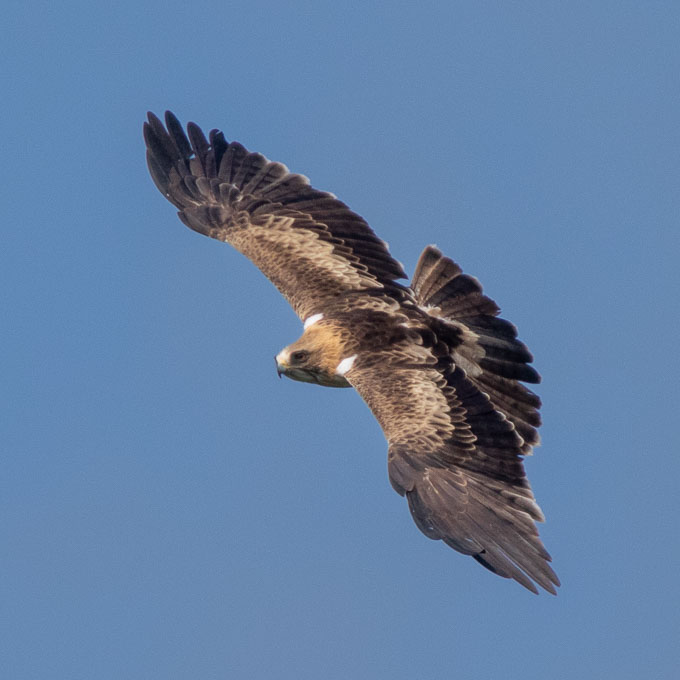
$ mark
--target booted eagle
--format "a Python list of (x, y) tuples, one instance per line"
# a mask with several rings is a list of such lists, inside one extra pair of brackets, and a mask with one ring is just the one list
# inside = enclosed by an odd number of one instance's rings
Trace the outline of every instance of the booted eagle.
[(407, 501), (415, 523), (429, 538), (440, 539), (502, 577), (511, 578), (535, 593), (537, 585), (554, 594), (559, 581), (549, 564), (551, 558), (540, 541), (535, 523), (545, 520), (526, 478), (522, 460), (538, 442), (540, 399), (520, 382), (539, 383), (539, 374), (529, 365), (533, 356), (517, 338), (516, 326), (498, 317), (499, 307), (482, 292), (481, 284), (433, 246), (424, 248), (410, 286), (398, 282), (406, 273), (365, 221), (332, 194), (314, 189), (306, 178), (234, 142), (227, 142), (222, 132), (211, 130), (208, 140), (197, 126), (189, 122), (186, 135), (176, 117), (168, 112), (164, 124), (150, 112), (144, 127), (148, 166), (157, 188), (179, 211), (179, 218), (192, 230), (230, 244), (251, 260), (281, 292), (304, 323), (303, 336), (276, 355), (277, 371), (289, 378), (331, 387), (354, 387), (373, 412), (388, 442), (389, 482)]

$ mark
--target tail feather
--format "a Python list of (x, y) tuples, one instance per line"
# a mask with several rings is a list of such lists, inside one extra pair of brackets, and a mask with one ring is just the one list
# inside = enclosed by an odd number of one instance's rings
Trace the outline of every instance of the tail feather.
[(500, 310), (494, 301), (483, 293), (482, 286), (476, 278), (463, 273), (459, 266), (433, 246), (427, 246), (420, 257), (411, 285), (419, 305), (431, 315), (449, 325), (452, 337), (461, 338), (452, 353), (453, 361), (466, 370), (473, 383), (487, 395), (495, 408), (511, 421), (524, 441), (523, 452), (528, 453), (540, 440), (536, 429), (540, 423), (539, 411), (540, 399), (519, 382), (540, 383), (540, 376), (530, 364), (534, 359), (526, 345), (517, 339), (517, 329), (513, 324), (497, 316)]

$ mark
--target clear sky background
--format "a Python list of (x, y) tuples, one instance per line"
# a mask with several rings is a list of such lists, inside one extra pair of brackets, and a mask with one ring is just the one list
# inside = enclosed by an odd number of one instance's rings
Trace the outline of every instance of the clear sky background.
[[(593, 679), (676, 678), (679, 661), (678, 402), (680, 155), (680, 5), (676, 2), (175, 2), (7, 2), (2, 16), (2, 218), (1, 281), (0, 666), (6, 679), (416, 678)], [(168, 109), (307, 175), (316, 187), (332, 191), (366, 218), (411, 273), (423, 246), (433, 242), (481, 281), (537, 357), (544, 405), (543, 445), (528, 462), (529, 477), (548, 521), (540, 530), (564, 585), (557, 596), (535, 596), (420, 533), (386, 477), (386, 446), (379, 427), (356, 393), (277, 380), (272, 357), (300, 334), (300, 322), (272, 286), (241, 254), (185, 228), (147, 176), (141, 128), (146, 111)]]

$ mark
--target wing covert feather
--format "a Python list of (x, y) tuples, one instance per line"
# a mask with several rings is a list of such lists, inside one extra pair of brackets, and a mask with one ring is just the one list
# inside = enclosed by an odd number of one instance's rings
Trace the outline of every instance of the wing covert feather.
[(444, 366), (423, 346), (414, 346), (413, 351), (418, 353), (410, 364), (390, 364), (390, 353), (383, 353), (382, 362), (372, 355), (369, 361), (360, 354), (346, 377), (357, 390), (379, 421), (388, 442), (388, 464), (390, 481), (397, 492), (407, 497), (411, 513), (418, 527), (430, 538), (442, 540), (456, 550), (472, 556), (480, 563), (501, 576), (514, 579), (533, 592), (537, 592), (535, 583), (554, 594), (559, 580), (549, 565), (550, 557), (539, 539), (535, 522), (544, 520), (525, 475), (522, 460), (522, 439), (511, 422), (493, 406), (489, 398), (455, 365)]
[(250, 153), (238, 142), (228, 143), (221, 132), (212, 130), (207, 140), (198, 126), (189, 122), (186, 135), (174, 114), (166, 112), (166, 127), (150, 112), (144, 127), (149, 169), (156, 185), (163, 195), (179, 209), (179, 216), (185, 224), (195, 231), (230, 244), (249, 258), (274, 283), (302, 319), (318, 311), (326, 302), (350, 291), (380, 289), (398, 299), (410, 297), (410, 291), (395, 280), (405, 277), (402, 267), (389, 253), (386, 244), (375, 235), (366, 222), (332, 194), (314, 189), (305, 177), (289, 172), (284, 165), (269, 161), (259, 153)]

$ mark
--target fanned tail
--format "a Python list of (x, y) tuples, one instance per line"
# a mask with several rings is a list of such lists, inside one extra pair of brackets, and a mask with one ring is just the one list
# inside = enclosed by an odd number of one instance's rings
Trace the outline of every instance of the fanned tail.
[(528, 454), (540, 441), (537, 429), (541, 422), (538, 410), (541, 404), (539, 397), (519, 382), (540, 383), (540, 376), (530, 364), (534, 359), (526, 345), (517, 339), (517, 329), (512, 323), (497, 316), (501, 310), (494, 301), (483, 293), (482, 286), (476, 278), (462, 272), (461, 267), (433, 246), (427, 246), (420, 257), (411, 285), (419, 305), (436, 318), (452, 324), (458, 332), (463, 328), (463, 340), (453, 354), (454, 361), (463, 368), (478, 388), (488, 395), (494, 407), (510, 420), (523, 440), (522, 452)]

